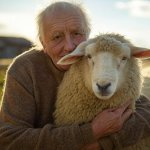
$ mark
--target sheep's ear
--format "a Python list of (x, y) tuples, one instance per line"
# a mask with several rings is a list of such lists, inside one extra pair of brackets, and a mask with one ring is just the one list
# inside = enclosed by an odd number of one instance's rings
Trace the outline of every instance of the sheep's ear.
[(82, 56), (83, 55), (75, 55), (77, 56), (69, 54), (67, 55), (66, 55), (60, 59), (57, 63), (57, 64), (64, 65), (69, 65), (74, 63), (78, 61)]
[(85, 41), (79, 44), (74, 51), (66, 55), (60, 59), (57, 63), (58, 64), (63, 65), (67, 65), (72, 64), (78, 61), (85, 53), (85, 49), (88, 44), (93, 42), (93, 39), (91, 39), (86, 41)]
[(150, 49), (139, 47), (132, 46), (131, 48), (132, 54), (132, 56), (139, 58), (149, 58), (150, 56)]

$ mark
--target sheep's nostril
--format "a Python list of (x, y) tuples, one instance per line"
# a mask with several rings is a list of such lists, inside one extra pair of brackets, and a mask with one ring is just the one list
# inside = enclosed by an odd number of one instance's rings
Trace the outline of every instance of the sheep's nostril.
[(97, 83), (96, 84), (98, 88), (101, 92), (102, 93), (106, 93), (109, 86), (111, 86), (111, 83), (105, 84), (106, 85), (101, 85)]

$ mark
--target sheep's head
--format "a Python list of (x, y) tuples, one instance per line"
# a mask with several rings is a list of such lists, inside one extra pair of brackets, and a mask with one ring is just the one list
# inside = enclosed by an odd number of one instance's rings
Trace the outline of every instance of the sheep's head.
[(143, 57), (150, 56), (150, 50), (136, 47), (132, 46), (129, 42), (123, 42), (117, 39), (111, 35), (111, 36), (107, 35), (103, 35), (96, 37), (98, 38), (88, 40), (88, 41), (82, 43), (71, 53), (63, 57), (58, 63), (65, 64), (70, 64), (74, 63), (78, 60), (84, 55), (88, 61), (88, 64), (89, 68), (87, 69), (89, 72), (91, 79), (89, 79), (91, 84), (90, 84), (93, 91), (96, 96), (101, 99), (108, 99), (112, 96), (113, 96), (117, 89), (121, 86), (122, 82), (124, 82), (124, 74), (128, 73), (126, 72), (128, 65), (129, 61), (133, 55), (136, 57)]

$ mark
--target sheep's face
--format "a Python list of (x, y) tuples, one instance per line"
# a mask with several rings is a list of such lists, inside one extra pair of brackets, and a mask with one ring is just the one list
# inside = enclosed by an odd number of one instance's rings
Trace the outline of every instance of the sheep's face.
[[(84, 77), (85, 85), (89, 90), (90, 91), (92, 89), (94, 93), (98, 98), (106, 100), (113, 96), (116, 91), (121, 87), (126, 80), (127, 79), (123, 79), (127, 76), (129, 69), (130, 63), (133, 61), (130, 61), (130, 57), (133, 56), (137, 58), (149, 58), (150, 56), (150, 49), (143, 48), (132, 46), (132, 44), (122, 36), (114, 34), (104, 34), (92, 39), (83, 42), (77, 46), (75, 50), (67, 55), (60, 59), (57, 63), (63, 65), (67, 65), (75, 63), (80, 59), (83, 60), (82, 63), (84, 67), (81, 72), (83, 73)], [(82, 59), (82, 56), (86, 56), (86, 58)], [(88, 65), (87, 63), (88, 60)]]
[[(127, 62), (130, 56), (130, 51), (129, 47), (126, 46), (121, 44), (122, 43), (117, 43), (111, 47), (109, 48), (108, 46), (105, 50), (105, 47), (102, 49), (103, 46), (98, 48), (96, 46), (98, 45), (94, 43), (95, 44), (91, 44), (86, 47), (86, 54), (88, 61), (91, 73), (91, 85), (94, 93), (98, 98), (106, 100), (113, 96), (124, 80), (124, 75)], [(115, 49), (115, 50), (112, 49), (116, 48)]]

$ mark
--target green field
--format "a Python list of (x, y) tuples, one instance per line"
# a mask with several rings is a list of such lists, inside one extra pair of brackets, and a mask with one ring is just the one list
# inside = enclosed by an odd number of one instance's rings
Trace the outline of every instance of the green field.
[(2, 94), (2, 90), (4, 82), (4, 80), (6, 69), (4, 68), (2, 69), (0, 69), (0, 99), (1, 101)]
[(6, 70), (8, 65), (11, 63), (12, 59), (0, 59), (0, 99), (1, 101), (2, 93), (2, 92), (4, 81)]

